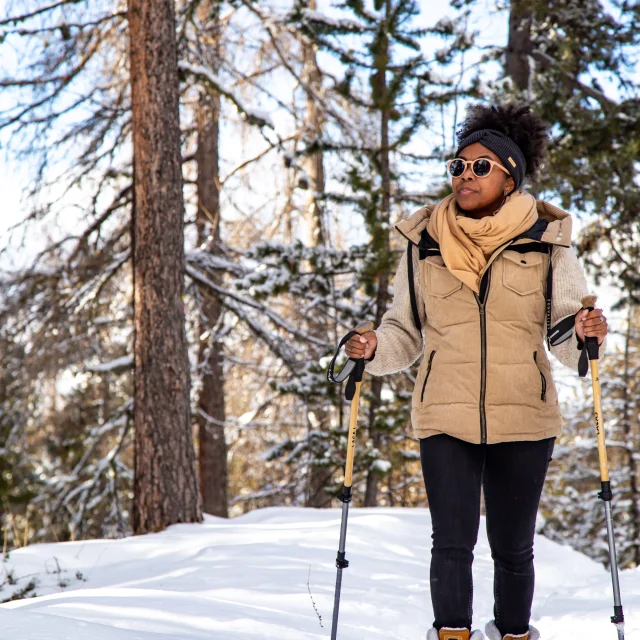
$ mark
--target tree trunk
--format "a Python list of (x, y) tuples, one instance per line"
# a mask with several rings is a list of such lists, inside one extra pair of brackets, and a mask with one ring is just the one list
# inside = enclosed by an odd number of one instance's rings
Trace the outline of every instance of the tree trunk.
[(201, 522), (200, 496), (198, 491), (190, 413), (190, 379), (182, 297), (184, 288), (184, 215), (178, 102), (179, 98), (174, 7), (173, 0), (129, 0), (130, 49), (135, 187), (135, 243), (133, 256), (135, 279), (135, 463), (133, 527), (136, 534), (162, 530), (173, 522)]
[(626, 536), (633, 548), (632, 559), (634, 566), (640, 566), (640, 513), (638, 476), (637, 471), (638, 463), (635, 458), (636, 448), (638, 441), (638, 420), (634, 413), (634, 409), (637, 402), (631, 388), (634, 384), (630, 376), (631, 359), (632, 328), (636, 319), (635, 308), (629, 295), (627, 325), (625, 340), (623, 382), (623, 412), (622, 421), (624, 432), (624, 438), (626, 458), (625, 462), (628, 466), (629, 472), (629, 490), (631, 494), (629, 511), (630, 527), (630, 535)]
[[(325, 192), (324, 157), (321, 149), (308, 157), (307, 172), (311, 179), (307, 208), (307, 223), (309, 231), (309, 244), (316, 247), (325, 245), (327, 241), (324, 217), (324, 207), (322, 201), (316, 196)], [(316, 49), (313, 43), (307, 40), (302, 41), (304, 66), (303, 77), (307, 85), (312, 88), (315, 94), (322, 94), (322, 76), (317, 62)], [(318, 139), (322, 136), (324, 124), (323, 114), (313, 95), (307, 93), (306, 108), (306, 135), (307, 141), (313, 141)], [(316, 10), (317, 6), (315, 0), (309, 0), (309, 10)]]
[[(218, 322), (222, 313), (222, 306), (215, 294), (204, 287), (199, 287), (202, 303), (199, 335), (208, 335), (207, 340), (201, 340), (199, 348), (199, 366), (201, 371), (202, 383), (198, 405), (199, 480), (204, 512), (221, 517), (228, 517), (227, 488), (228, 481), (227, 458), (227, 446), (225, 436), (225, 407), (223, 361), (223, 346), (211, 332)], [(198, 145), (196, 153), (197, 168), (198, 213), (197, 226), (199, 247), (207, 246), (214, 254), (220, 238), (219, 173), (219, 128), (220, 98), (204, 92), (200, 97), (198, 119)], [(213, 275), (212, 280), (220, 285), (221, 278)]]
[[(382, 263), (387, 264), (386, 257), (389, 253), (390, 201), (391, 194), (389, 136), (390, 106), (387, 101), (386, 69), (389, 63), (389, 41), (385, 38), (384, 45), (375, 79), (377, 86), (376, 91), (381, 109), (381, 122), (380, 126), (381, 144), (379, 160), (381, 177), (381, 219), (380, 232), (382, 246), (377, 248), (385, 257)], [(379, 450), (382, 443), (382, 434), (375, 426), (375, 416), (381, 401), (382, 378), (374, 377), (371, 383), (371, 392), (372, 396), (368, 416), (368, 428), (374, 447)], [(387, 308), (389, 281), (389, 271), (386, 266), (379, 271), (375, 323), (378, 327)], [(366, 482), (365, 507), (372, 507), (377, 506), (377, 498), (379, 477), (377, 469), (369, 469)], [(390, 19), (392, 11), (390, 0), (386, 0), (386, 21)]]
[(531, 72), (529, 60), (529, 55), (531, 51), (531, 25), (532, 11), (528, 3), (521, 0), (512, 0), (509, 18), (509, 37), (506, 52), (505, 72), (512, 80), (515, 86), (521, 91), (529, 91)]
[[(306, 218), (309, 245), (313, 247), (325, 246), (327, 236), (324, 219), (324, 205), (318, 194), (323, 194), (325, 190), (324, 157), (321, 149), (308, 157), (306, 169), (311, 181), (308, 191)], [(317, 462), (323, 457), (324, 449), (327, 445), (323, 438), (312, 438), (309, 433), (309, 452), (311, 459), (308, 472), (306, 507), (326, 508), (331, 506), (331, 499), (324, 489), (331, 483), (333, 473), (331, 467)], [(318, 66), (315, 46), (309, 41), (303, 38), (302, 49), (304, 65), (303, 76), (306, 85), (312, 88), (316, 95), (322, 91), (322, 77)], [(313, 96), (307, 93), (305, 120), (306, 126), (305, 136), (307, 145), (322, 137), (324, 122), (322, 111)], [(313, 411), (316, 421), (315, 429), (326, 435), (330, 429), (330, 414), (324, 400), (321, 396), (311, 405), (306, 405), (307, 411)], [(327, 337), (329, 329), (326, 317), (322, 313), (308, 319), (310, 334), (318, 338)], [(317, 8), (315, 0), (310, 0), (308, 9), (313, 10)]]

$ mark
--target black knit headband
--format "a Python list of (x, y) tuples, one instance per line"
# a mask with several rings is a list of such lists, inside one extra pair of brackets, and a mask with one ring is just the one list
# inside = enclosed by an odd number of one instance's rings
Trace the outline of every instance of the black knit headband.
[(526, 171), (526, 162), (523, 154), (520, 148), (511, 138), (500, 132), (492, 129), (482, 129), (472, 133), (461, 141), (456, 152), (456, 158), (463, 149), (472, 144), (478, 142), (497, 155), (514, 180), (516, 190), (523, 184)]

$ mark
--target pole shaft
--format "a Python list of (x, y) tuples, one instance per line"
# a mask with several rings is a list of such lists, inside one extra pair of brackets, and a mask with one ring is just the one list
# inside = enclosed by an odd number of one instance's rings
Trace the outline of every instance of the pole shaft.
[(345, 553), (346, 542), (347, 524), (348, 519), (349, 503), (345, 501), (342, 506), (342, 512), (341, 527), (339, 545), (339, 553)]
[[(338, 565), (334, 600), (334, 604), (332, 626), (332, 640), (335, 640), (337, 632), (340, 600), (342, 581), (342, 575), (343, 569)], [(339, 553), (344, 554), (346, 545), (346, 538), (348, 515), (349, 503), (344, 502), (342, 506), (342, 515), (339, 548)]]
[(597, 436), (600, 471), (603, 491), (600, 495), (604, 502), (609, 552), (610, 568), (613, 589), (614, 603), (614, 615), (611, 620), (616, 625), (618, 640), (624, 640), (624, 618), (622, 608), (619, 582), (617, 558), (613, 525), (610, 483), (601, 398), (601, 391), (598, 364), (598, 359), (590, 359), (589, 363), (591, 372), (594, 406), (594, 416)]
[(621, 600), (617, 562), (612, 516), (611, 503), (609, 500), (604, 502), (605, 509), (606, 523), (609, 545), (609, 554), (613, 589), (614, 601), (614, 606), (621, 606)]
[(333, 616), (332, 625), (331, 640), (336, 640), (337, 636), (338, 620), (340, 600), (341, 589), (342, 579), (342, 569), (338, 567), (337, 574), (334, 601)]
[(352, 498), (352, 483), (358, 411), (361, 385), (365, 367), (364, 359), (350, 360), (341, 373), (336, 377), (333, 372), (334, 364), (340, 349), (352, 337), (354, 332), (361, 335), (373, 330), (375, 323), (366, 321), (360, 323), (341, 339), (336, 355), (329, 366), (328, 379), (333, 382), (341, 382), (348, 378), (345, 394), (346, 399), (351, 400), (344, 482), (342, 491), (338, 497), (343, 502), (339, 548), (336, 560), (337, 573), (334, 600), (331, 639), (336, 640), (337, 633), (343, 569), (347, 568), (349, 564), (345, 556), (347, 525), (349, 504)]

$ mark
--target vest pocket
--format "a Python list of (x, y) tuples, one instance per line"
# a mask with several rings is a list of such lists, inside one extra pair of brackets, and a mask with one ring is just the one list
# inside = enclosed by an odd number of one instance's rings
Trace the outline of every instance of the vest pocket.
[(547, 384), (546, 379), (544, 375), (537, 362), (537, 350), (533, 354), (533, 358), (540, 375), (541, 381), (541, 400), (546, 403), (546, 396)]
[(507, 288), (521, 295), (529, 295), (542, 289), (542, 266), (543, 258), (540, 253), (530, 253), (522, 254), (512, 251), (506, 250), (502, 253), (503, 259), (503, 285)]
[(431, 370), (433, 359), (436, 352), (435, 350), (431, 351), (431, 352), (426, 373), (422, 388), (421, 397), (421, 404), (424, 400), (424, 395), (426, 386)]
[(427, 293), (436, 297), (444, 298), (454, 293), (462, 288), (462, 282), (451, 273), (444, 263), (441, 265), (433, 259), (425, 259), (425, 265), (427, 269), (427, 288)]

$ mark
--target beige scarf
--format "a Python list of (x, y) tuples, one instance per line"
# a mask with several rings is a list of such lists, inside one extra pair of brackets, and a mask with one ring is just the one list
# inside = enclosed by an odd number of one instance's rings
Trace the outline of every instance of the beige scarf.
[(495, 215), (476, 219), (465, 216), (458, 208), (453, 194), (442, 200), (432, 212), (428, 225), (428, 232), (440, 245), (443, 261), (453, 275), (478, 294), (482, 274), (492, 254), (499, 246), (527, 230), (537, 221), (538, 217), (535, 197), (525, 192), (517, 191), (506, 198), (505, 202)]

